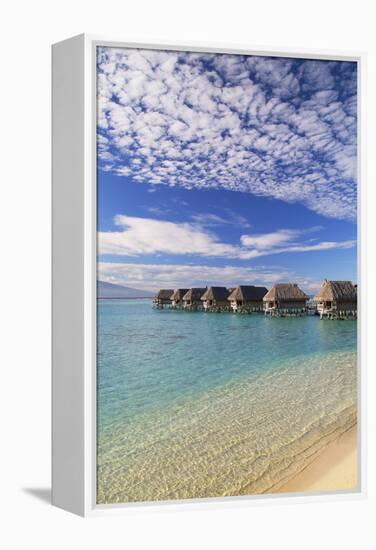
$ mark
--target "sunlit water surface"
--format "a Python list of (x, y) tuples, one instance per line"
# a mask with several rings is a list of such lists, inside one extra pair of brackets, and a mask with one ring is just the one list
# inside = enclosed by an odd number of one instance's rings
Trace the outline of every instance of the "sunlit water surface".
[(356, 423), (356, 321), (321, 321), (316, 317), (270, 319), (258, 314), (246, 315), (154, 310), (149, 300), (98, 300), (97, 441), (97, 503), (108, 503), (192, 498), (272, 492), (303, 468), (315, 453)]

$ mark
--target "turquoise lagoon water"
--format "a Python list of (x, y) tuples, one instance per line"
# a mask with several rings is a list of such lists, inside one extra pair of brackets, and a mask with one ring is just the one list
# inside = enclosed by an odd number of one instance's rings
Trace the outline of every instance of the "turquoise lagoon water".
[(97, 502), (101, 503), (164, 500), (272, 492), (305, 467), (315, 453), (356, 423), (356, 321), (321, 321), (316, 317), (288, 318), (266, 318), (262, 314), (242, 315), (152, 309), (150, 300), (98, 300), (97, 445)]

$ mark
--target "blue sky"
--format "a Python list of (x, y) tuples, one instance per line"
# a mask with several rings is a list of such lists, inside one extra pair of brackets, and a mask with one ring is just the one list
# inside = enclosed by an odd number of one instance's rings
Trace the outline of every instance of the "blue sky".
[(307, 292), (314, 292), (323, 277), (356, 280), (356, 69), (355, 63), (227, 55), (102, 48), (98, 53), (98, 268), (100, 279), (144, 289), (210, 285), (263, 284), (269, 287), (275, 282), (292, 281), (299, 283)]

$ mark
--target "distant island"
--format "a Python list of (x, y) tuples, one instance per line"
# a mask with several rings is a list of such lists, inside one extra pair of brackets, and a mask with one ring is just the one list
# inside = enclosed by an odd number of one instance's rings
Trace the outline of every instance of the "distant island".
[(102, 281), (97, 281), (97, 298), (116, 299), (144, 298), (152, 298), (155, 293), (145, 290), (136, 289)]

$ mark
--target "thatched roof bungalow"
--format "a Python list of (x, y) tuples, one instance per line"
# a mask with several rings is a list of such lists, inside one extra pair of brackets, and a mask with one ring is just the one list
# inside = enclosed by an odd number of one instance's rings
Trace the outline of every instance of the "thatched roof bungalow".
[(325, 317), (334, 319), (339, 318), (357, 318), (357, 288), (349, 281), (331, 281), (324, 279), (320, 289), (313, 299), (317, 305), (317, 310), (321, 318)]
[(226, 287), (209, 287), (206, 291), (201, 298), (202, 303), (205, 310), (216, 310), (229, 309), (229, 305), (228, 301), (229, 291)]
[(186, 289), (175, 289), (171, 297), (172, 305), (174, 307), (181, 307), (183, 304), (183, 296), (187, 293), (189, 289), (185, 288)]
[(172, 304), (171, 297), (174, 291), (173, 289), (160, 289), (153, 299), (153, 303), (155, 307), (162, 307), (166, 305), (170, 305)]
[(202, 307), (201, 297), (207, 289), (207, 287), (203, 288), (190, 288), (184, 295), (182, 299), (184, 309), (198, 309)]
[(268, 313), (272, 315), (300, 315), (306, 313), (306, 303), (309, 297), (294, 283), (280, 283), (274, 285), (265, 295), (263, 298), (264, 308), (265, 313)]
[(267, 294), (268, 290), (264, 287), (260, 287), (247, 285), (240, 285), (234, 289), (229, 293), (228, 299), (231, 309), (236, 312), (244, 311), (248, 312), (255, 311), (263, 311), (263, 297)]

